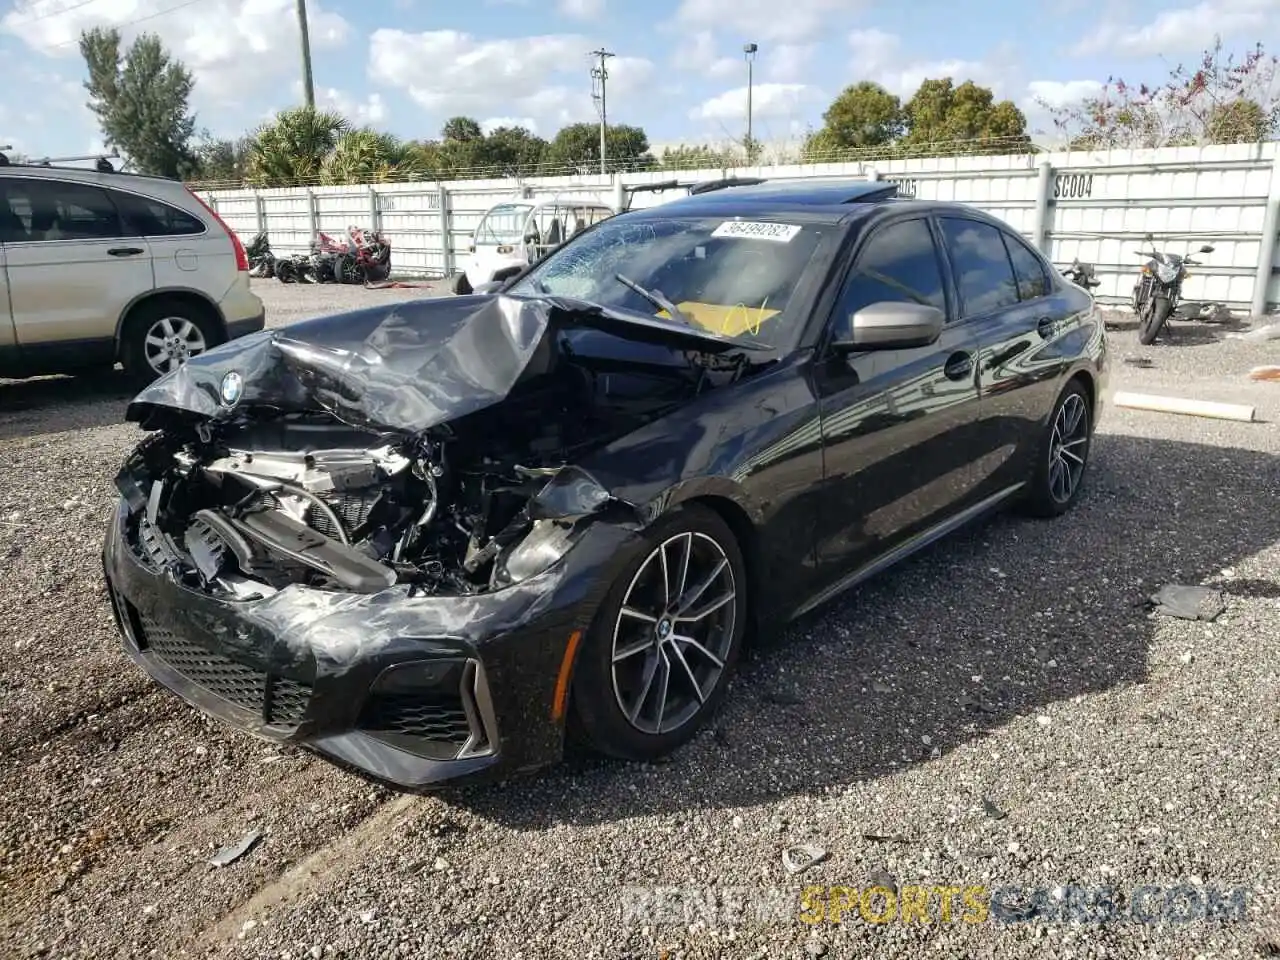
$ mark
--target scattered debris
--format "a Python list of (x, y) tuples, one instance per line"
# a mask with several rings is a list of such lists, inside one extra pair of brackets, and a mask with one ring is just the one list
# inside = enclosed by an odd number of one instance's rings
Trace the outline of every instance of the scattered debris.
[(1226, 335), (1232, 339), (1237, 339), (1249, 341), (1264, 341), (1280, 339), (1280, 323), (1273, 323), (1245, 333)]
[(778, 689), (776, 690), (766, 690), (763, 695), (766, 700), (776, 705), (789, 706), (794, 705), (798, 705), (804, 702), (803, 697), (792, 691)]
[(1174, 584), (1167, 584), (1149, 598), (1149, 603), (1154, 609), (1155, 613), (1180, 619), (1191, 620), (1213, 621), (1225, 611), (1225, 602), (1221, 591), (1209, 587)]
[(1280, 365), (1263, 365), (1251, 369), (1249, 373), (1250, 379), (1258, 381), (1280, 381)]
[(917, 842), (918, 838), (895, 834), (890, 835), (870, 833), (862, 833), (862, 839), (874, 842), (891, 842), (896, 843), (909, 844)]
[(983, 797), (982, 802), (983, 811), (987, 817), (993, 820), (1000, 820), (1006, 817), (1008, 813), (997, 807), (988, 797)]
[(1255, 408), (1250, 406), (1189, 399), (1122, 392), (1116, 392), (1113, 397), (1114, 406), (1126, 408), (1244, 422), (1255, 422)]
[(228, 866), (245, 856), (259, 841), (262, 837), (262, 831), (255, 829), (249, 832), (236, 842), (224, 847), (215, 854), (209, 861), (212, 866), (220, 868)]
[(887, 694), (893, 691), (889, 685), (879, 681), (874, 681), (871, 685), (872, 691), (877, 694)]
[(828, 947), (824, 942), (815, 938), (807, 941), (805, 945), (805, 950), (808, 955), (816, 957), (824, 956), (827, 952)]
[(784, 850), (782, 856), (783, 864), (788, 873), (792, 875), (798, 874), (824, 861), (829, 857), (827, 851), (820, 847), (813, 845), (799, 845)]
[(883, 867), (876, 867), (869, 872), (867, 878), (867, 889), (880, 888), (890, 890), (896, 894), (898, 891), (898, 885), (896, 877)]
[(1123, 363), (1140, 368), (1151, 368), (1155, 366), (1154, 361), (1146, 357), (1140, 357), (1130, 356), (1123, 359)]
[(1184, 665), (1191, 665), (1194, 661), (1194, 653), (1190, 651), (1186, 651), (1180, 655), (1179, 660)]
[(987, 714), (996, 714), (998, 711), (977, 697), (966, 692), (961, 694), (958, 700), (958, 705), (962, 707), (971, 707)]

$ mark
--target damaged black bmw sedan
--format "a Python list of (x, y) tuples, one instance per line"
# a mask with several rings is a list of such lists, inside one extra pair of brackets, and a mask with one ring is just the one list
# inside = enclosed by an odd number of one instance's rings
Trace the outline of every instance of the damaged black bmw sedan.
[(728, 186), (604, 221), (490, 292), (372, 307), (265, 331), (206, 352), (137, 395), (126, 415), (149, 432), (123, 465), (103, 558), (110, 596), (128, 654), (157, 681), (198, 707), (256, 735), (300, 744), (346, 767), (406, 789), (514, 773), (557, 761), (569, 733), (609, 756), (654, 759), (687, 741), (721, 701), (746, 637), (769, 632), (974, 518), (1011, 503), (1044, 517), (1065, 513), (1079, 497), (1107, 370), (1105, 328), (1092, 300), (1006, 224), (964, 206), (897, 198), (891, 184), (859, 182)]

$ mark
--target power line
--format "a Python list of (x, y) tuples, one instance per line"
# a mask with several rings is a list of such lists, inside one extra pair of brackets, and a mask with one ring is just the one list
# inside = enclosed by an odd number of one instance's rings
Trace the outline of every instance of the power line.
[[(118, 29), (126, 28), (158, 18), (194, 5), (205, 0), (184, 0), (186, 1), (148, 15), (118, 24), (110, 24), (111, 28)], [(54, 49), (80, 43), (78, 38), (51, 45)], [(77, 8), (71, 7), (58, 13), (64, 13)]]
[(14, 26), (25, 26), (56, 16), (62, 15), (76, 10), (99, 1), (97, 0), (80, 0), (80, 2), (33, 17), (21, 20)]

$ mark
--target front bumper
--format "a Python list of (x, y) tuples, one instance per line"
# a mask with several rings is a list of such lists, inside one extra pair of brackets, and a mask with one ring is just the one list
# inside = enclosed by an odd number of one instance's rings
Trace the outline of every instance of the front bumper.
[(127, 654), (155, 680), (201, 710), (261, 738), (298, 744), (375, 779), (405, 789), (421, 789), (449, 781), (483, 779), (537, 768), (559, 760), (563, 749), (563, 717), (556, 708), (556, 692), (572, 633), (587, 629), (631, 533), (604, 523), (588, 528), (573, 549), (546, 573), (506, 589), (472, 597), (414, 597), (401, 585), (369, 596), (291, 587), (262, 599), (225, 600), (188, 586), (152, 565), (131, 545), (128, 507), (121, 501), (108, 529), (103, 558), (109, 594)]

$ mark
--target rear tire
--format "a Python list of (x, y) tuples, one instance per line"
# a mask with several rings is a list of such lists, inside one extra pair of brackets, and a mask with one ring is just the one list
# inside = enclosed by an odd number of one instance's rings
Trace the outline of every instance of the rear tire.
[(190, 357), (199, 355), (225, 339), (212, 310), (184, 299), (159, 298), (143, 302), (133, 309), (123, 325), (121, 333), (120, 355), (127, 377), (138, 386), (149, 384), (163, 374), (176, 369)]
[(1159, 336), (1172, 312), (1172, 301), (1167, 297), (1155, 297), (1148, 301), (1139, 329), (1139, 342), (1144, 345), (1151, 345)]
[(1072, 380), (1061, 393), (1046, 424), (1037, 452), (1027, 495), (1023, 504), (1024, 512), (1039, 518), (1053, 518), (1064, 514), (1074, 506), (1079, 497), (1087, 471), (1092, 442), (1093, 426), (1093, 411), (1086, 388), (1077, 380)]
[[(730, 528), (716, 512), (699, 504), (679, 508), (654, 524), (603, 600), (576, 660), (572, 689), (571, 737), (601, 753), (622, 759), (648, 761), (666, 755), (691, 739), (718, 707), (726, 693), (740, 652), (748, 616), (747, 579), (743, 554)], [(676, 611), (682, 571), (687, 605)], [(707, 581), (706, 589), (695, 595), (694, 586)]]

